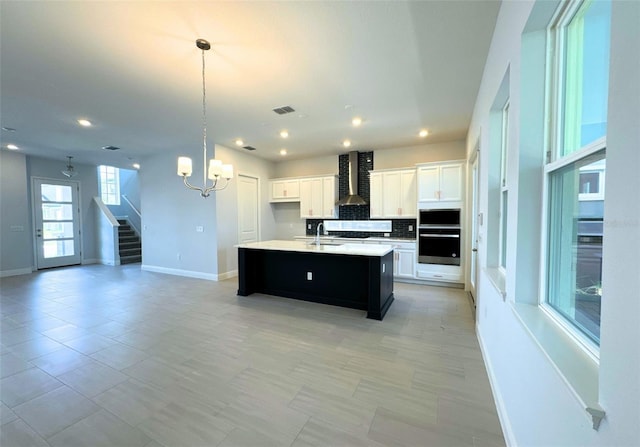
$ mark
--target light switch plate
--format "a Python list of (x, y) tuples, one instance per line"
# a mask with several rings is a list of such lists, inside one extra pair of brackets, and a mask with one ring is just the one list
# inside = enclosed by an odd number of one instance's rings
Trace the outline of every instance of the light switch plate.
[(196, 226), (196, 232), (198, 232), (202, 233), (204, 230), (203, 231), (203, 226)]
[(312, 272), (307, 272), (307, 280), (311, 281), (313, 276)]

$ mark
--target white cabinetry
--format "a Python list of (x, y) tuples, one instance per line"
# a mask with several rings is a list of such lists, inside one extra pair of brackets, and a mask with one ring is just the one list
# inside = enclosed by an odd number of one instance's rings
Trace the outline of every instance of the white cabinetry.
[(405, 278), (412, 279), (416, 279), (416, 243), (414, 242), (377, 241), (368, 240), (364, 240), (363, 243), (368, 244), (381, 244), (392, 245), (394, 248), (394, 263), (393, 272), (394, 278), (399, 279)]
[(416, 251), (414, 243), (395, 243), (394, 246), (394, 277), (399, 278), (415, 278), (416, 262)]
[(300, 201), (300, 179), (275, 179), (269, 180), (270, 194), (270, 202), (295, 202)]
[(418, 185), (418, 202), (463, 201), (463, 172), (464, 162), (448, 162), (446, 163), (436, 163), (419, 165), (417, 169)]
[(335, 201), (337, 201), (337, 176), (325, 176), (321, 177), (300, 178), (300, 218), (336, 218), (337, 216)]
[(407, 218), (416, 217), (417, 213), (416, 188), (416, 169), (402, 169), (404, 170), (372, 171), (370, 174), (370, 216), (373, 218)]

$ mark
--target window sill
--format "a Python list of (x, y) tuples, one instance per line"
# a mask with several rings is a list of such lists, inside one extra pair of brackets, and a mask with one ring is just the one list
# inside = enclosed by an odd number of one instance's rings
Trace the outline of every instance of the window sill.
[(598, 386), (599, 368), (597, 363), (583, 350), (549, 317), (537, 306), (520, 303), (512, 303), (513, 312), (554, 367), (577, 400), (592, 418), (593, 428), (598, 430), (601, 419), (606, 415), (598, 403)]
[(485, 272), (491, 283), (497, 291), (501, 294), (503, 301), (507, 300), (506, 299), (506, 282), (504, 272), (500, 269), (496, 267), (490, 267), (485, 269)]

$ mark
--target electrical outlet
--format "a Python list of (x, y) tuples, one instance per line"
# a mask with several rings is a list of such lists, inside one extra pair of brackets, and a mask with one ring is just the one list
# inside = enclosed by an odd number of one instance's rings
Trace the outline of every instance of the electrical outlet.
[(196, 226), (196, 232), (198, 232), (202, 233), (204, 231), (203, 226)]
[(308, 224), (307, 227), (307, 229), (311, 230), (311, 224)]
[(384, 233), (384, 237), (390, 237), (390, 233)]
[(312, 272), (307, 272), (307, 279), (308, 281), (312, 281), (313, 276)]
[(181, 253), (177, 253), (177, 260), (181, 260)]
[(413, 231), (413, 225), (409, 225), (408, 227), (408, 231)]

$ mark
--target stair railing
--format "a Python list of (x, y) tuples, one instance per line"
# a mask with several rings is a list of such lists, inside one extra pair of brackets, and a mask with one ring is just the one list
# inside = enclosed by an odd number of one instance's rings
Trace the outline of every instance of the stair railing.
[(136, 215), (131, 217), (128, 215), (126, 216), (129, 224), (131, 225), (138, 235), (141, 235), (141, 214), (139, 210), (135, 206), (126, 195), (122, 194), (121, 196), (124, 201), (133, 212)]

